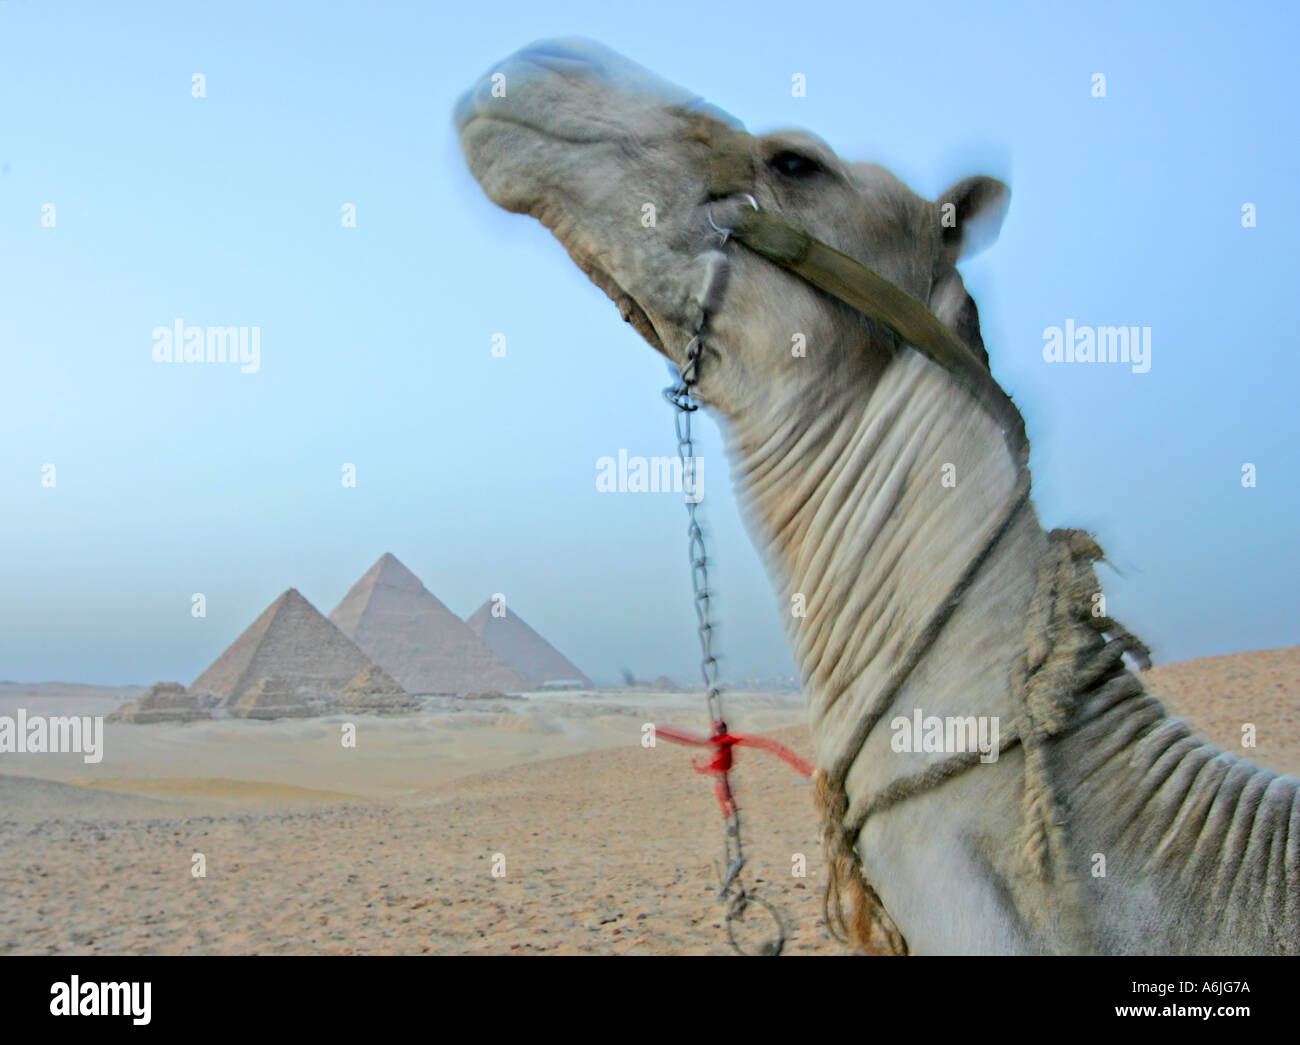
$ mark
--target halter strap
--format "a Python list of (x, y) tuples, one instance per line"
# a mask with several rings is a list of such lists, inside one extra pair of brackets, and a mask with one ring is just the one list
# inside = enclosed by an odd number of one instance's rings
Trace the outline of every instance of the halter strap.
[[(908, 344), (953, 376), (998, 423), (1018, 467), (1026, 465), (1028, 457), (1028, 444), (1023, 417), (1010, 398), (962, 340), (915, 297), (866, 266), (776, 214), (758, 209), (742, 210), (729, 232), (750, 250), (785, 269), (867, 317), (884, 324)], [(755, 180), (751, 135), (699, 113), (698, 136), (710, 145), (709, 170), (711, 199), (752, 194)]]

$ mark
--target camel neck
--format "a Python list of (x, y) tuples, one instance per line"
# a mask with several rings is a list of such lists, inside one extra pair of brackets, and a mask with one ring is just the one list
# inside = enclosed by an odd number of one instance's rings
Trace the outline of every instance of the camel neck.
[[(823, 764), (833, 761), (846, 723), (858, 718), (981, 547), (1013, 497), (1018, 474), (998, 427), (945, 373), (915, 353), (903, 353), (884, 372), (873, 390), (844, 390), (809, 410), (808, 403), (776, 404), (764, 414), (781, 419), (765, 426), (738, 421), (731, 435), (733, 469), (758, 542), (777, 581)], [(1017, 606), (1003, 603), (1004, 614), (982, 614), (976, 642), (999, 650), (1019, 642), (1022, 617)], [(1031, 567), (1025, 566), (1022, 578), (1004, 579), (1027, 600), (1032, 584)], [(963, 660), (981, 657), (980, 645), (962, 651)], [(1014, 569), (1014, 560), (1003, 556), (998, 569)], [(1042, 534), (1028, 510), (1031, 533)], [(986, 672), (972, 664), (975, 677)]]
[[(775, 403), (759, 418), (733, 420), (729, 445), (740, 495), (774, 576), (806, 694), (818, 765), (832, 768), (847, 754), (856, 756), (845, 785), (851, 820), (890, 784), (932, 766), (947, 754), (895, 744), (897, 722), (935, 718), (1017, 719), (1016, 680), (1027, 649), (1026, 623), (1048, 542), (1030, 505), (1020, 512), (941, 633), (859, 752), (855, 733), (1014, 497), (1018, 473), (996, 424), (939, 370), (914, 354), (896, 358), (869, 395), (846, 390), (810, 407), (807, 401)], [(1065, 847), (1049, 878), (1023, 874), (1025, 755), (1021, 749), (866, 821), (857, 845), (865, 872), (914, 952), (1164, 951), (1278, 951), (1297, 946), (1296, 898), (1288, 879), (1300, 820), (1300, 786), (1205, 745), (1120, 669), (1077, 703), (1070, 728), (1044, 752), (1047, 776), (1061, 797)], [(1151, 910), (1216, 912), (1218, 916), (1152, 919)], [(1102, 638), (1079, 626), (1087, 642), (1099, 647)]]

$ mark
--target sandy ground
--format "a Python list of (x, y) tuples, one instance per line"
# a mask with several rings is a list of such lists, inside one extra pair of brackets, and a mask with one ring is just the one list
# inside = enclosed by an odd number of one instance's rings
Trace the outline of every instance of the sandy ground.
[[(602, 693), (435, 707), (405, 719), (359, 718), (356, 750), (340, 746), (341, 717), (273, 723), (224, 721), (175, 726), (107, 725), (104, 763), (88, 767), (76, 756), (0, 755), (0, 953), (726, 953), (727, 945), (712, 891), (720, 842), (718, 816), (708, 781), (689, 771), (690, 752), (674, 745), (641, 748), (640, 726), (652, 720), (704, 725), (691, 694)], [(1147, 675), (1152, 688), (1210, 739), (1239, 753), (1242, 722), (1255, 724), (1259, 747), (1246, 757), (1280, 771), (1300, 773), (1300, 646), (1161, 666)], [(791, 954), (844, 953), (826, 934), (819, 914), (823, 869), (808, 786), (774, 758), (743, 752), (738, 781), (754, 880), (785, 913)], [(139, 691), (0, 686), (0, 712), (100, 713), (136, 696)], [(808, 754), (798, 694), (731, 694), (737, 728), (766, 731)], [(807, 857), (807, 878), (790, 875), (796, 853)], [(191, 875), (195, 853), (206, 859), (206, 878)]]
[[(1219, 656), (1153, 667), (1145, 676), (1150, 690), (1162, 698), (1171, 710), (1187, 719), (1201, 735), (1220, 746), (1255, 763), (1278, 772), (1300, 775), (1300, 646)], [(1255, 725), (1256, 747), (1252, 750), (1242, 749), (1243, 724)]]

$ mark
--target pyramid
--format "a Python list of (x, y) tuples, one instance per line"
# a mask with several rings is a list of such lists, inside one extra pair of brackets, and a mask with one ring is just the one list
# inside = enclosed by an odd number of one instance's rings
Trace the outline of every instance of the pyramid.
[(540, 687), (548, 683), (571, 681), (580, 682), (583, 688), (592, 688), (591, 680), (516, 614), (503, 606), (499, 617), (492, 614), (493, 600), (489, 599), (467, 621), (469, 628), (504, 661), (517, 671), (533, 687)]
[(142, 724), (186, 722), (211, 718), (210, 712), (199, 707), (195, 694), (186, 691), (184, 686), (176, 682), (155, 683), (137, 700), (121, 707), (108, 716), (110, 721)]
[[(259, 701), (288, 701), (275, 706), (287, 707), (305, 703), (330, 704), (359, 673), (372, 665), (369, 659), (295, 589), (290, 588), (274, 601), (189, 688), (195, 694), (215, 693), (225, 707), (237, 707), (245, 697), (256, 695)], [(255, 715), (245, 717), (276, 717)]]
[(398, 714), (419, 711), (419, 703), (402, 689), (392, 677), (380, 667), (372, 664), (352, 680), (335, 703), (335, 710), (374, 714)]
[(385, 553), (359, 580), (329, 616), (339, 629), (410, 694), (454, 694), (493, 689), (506, 691), (526, 689), (524, 680), (480, 641), (468, 627), (422, 585), (421, 581), (390, 553)]

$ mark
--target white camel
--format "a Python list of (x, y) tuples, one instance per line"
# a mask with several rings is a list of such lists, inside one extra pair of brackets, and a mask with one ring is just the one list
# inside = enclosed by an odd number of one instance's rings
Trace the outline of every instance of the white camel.
[[(993, 408), (977, 314), (954, 265), (996, 231), (1008, 198), (1004, 185), (989, 178), (968, 178), (931, 203), (878, 166), (846, 163), (821, 141), (802, 133), (745, 136), (730, 118), (596, 43), (568, 40), (532, 46), (495, 67), (457, 105), (456, 121), (470, 169), (495, 204), (540, 219), (650, 345), (681, 368), (700, 329), (697, 397), (721, 417), (740, 497), (785, 607), (802, 594), (807, 614), (787, 617), (809, 707), (832, 870), (831, 919), (868, 951), (901, 953), (1294, 953), (1300, 950), (1300, 781), (1263, 770), (1205, 743), (1148, 694), (1121, 657), (1145, 652), (1117, 623), (1094, 611), (1096, 546), (1079, 531), (1047, 533), (1039, 526), (1013, 421)], [(743, 242), (722, 243), (716, 228), (743, 227), (753, 214), (778, 216), (860, 262), (929, 307), (944, 335), (904, 339), (889, 314), (869, 317)], [(987, 762), (946, 751), (899, 750), (897, 723), (919, 710), (929, 719), (1001, 723), (1000, 758)], [(935, 355), (949, 331), (985, 376)], [(656, 207), (654, 228), (640, 221), (646, 202)]]

